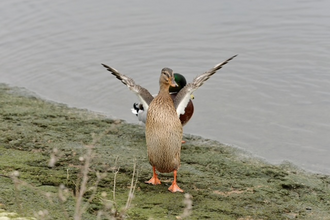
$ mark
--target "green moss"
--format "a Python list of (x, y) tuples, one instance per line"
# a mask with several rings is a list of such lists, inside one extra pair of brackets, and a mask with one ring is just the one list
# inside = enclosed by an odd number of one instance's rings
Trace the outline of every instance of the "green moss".
[[(33, 96), (21, 89), (8, 87), (0, 84), (0, 208), (16, 212), (23, 216), (32, 216), (40, 210), (48, 210), (50, 219), (72, 219), (76, 202), (76, 193), (80, 186), (81, 177), (80, 170), (83, 164), (78, 158), (86, 154), (86, 145), (93, 145), (94, 156), (89, 171), (88, 187), (93, 187), (98, 172), (108, 173), (99, 183), (95, 194), (91, 191), (85, 192), (84, 205), (91, 195), (95, 196), (91, 201), (83, 216), (84, 219), (95, 219), (98, 211), (104, 209), (105, 201), (109, 201), (114, 205), (106, 211), (118, 216), (120, 212), (125, 212), (129, 219), (178, 219), (185, 207), (183, 203), (184, 194), (178, 193), (173, 194), (167, 191), (172, 179), (172, 174), (160, 174), (161, 185), (153, 186), (143, 183), (151, 177), (152, 171), (147, 158), (144, 131), (144, 127), (110, 119), (94, 113), (44, 101)], [(182, 145), (181, 165), (178, 175), (178, 185), (192, 196), (193, 210), (189, 219), (325, 219), (330, 215), (330, 177), (325, 175), (310, 174), (300, 170), (288, 163), (278, 166), (271, 165), (249, 156), (243, 152), (216, 142), (185, 134), (186, 144)], [(137, 165), (138, 179), (131, 207), (124, 211), (133, 174), (133, 164)], [(66, 201), (62, 201), (58, 194), (61, 183), (66, 187)], [(14, 184), (10, 176), (13, 171), (19, 171), (20, 184)], [(48, 167), (50, 156), (55, 150), (57, 160), (54, 167)], [(114, 199), (114, 183), (116, 182)]]

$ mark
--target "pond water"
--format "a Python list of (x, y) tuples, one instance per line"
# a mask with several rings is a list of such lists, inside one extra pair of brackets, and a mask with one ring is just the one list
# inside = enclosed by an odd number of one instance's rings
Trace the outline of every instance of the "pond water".
[(1, 48), (0, 82), (27, 88), (45, 99), (67, 104), (74, 107), (85, 108), (102, 113), (114, 118), (120, 118), (136, 124), (137, 120), (130, 110), (133, 103), (138, 101), (135, 95), (101, 66), (100, 63), (106, 63), (132, 78), (154, 94), (158, 92), (158, 78), (163, 67), (169, 67), (185, 76), (188, 81), (235, 54), (240, 54), (218, 72), (198, 90), (194, 94), (195, 113), (192, 119), (184, 128), (184, 132), (210, 138), (248, 151), (273, 163), (279, 163), (288, 160), (307, 170), (330, 174), (330, 31), (330, 1), (264, 1), (260, 0), (244, 1), (173, 1), (160, 2), (150, 1), (44, 1), (2, 0), (0, 4), (1, 16), (0, 42)]

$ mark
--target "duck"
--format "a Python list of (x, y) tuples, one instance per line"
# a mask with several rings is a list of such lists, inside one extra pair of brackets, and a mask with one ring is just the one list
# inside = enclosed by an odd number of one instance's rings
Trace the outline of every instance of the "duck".
[[(187, 83), (186, 79), (182, 74), (178, 73), (174, 73), (174, 77), (176, 84), (177, 82), (178, 87), (171, 87), (170, 85), (169, 92), (173, 101), (178, 93)], [(187, 106), (184, 111), (185, 113), (181, 115), (180, 114), (180, 119), (182, 126), (185, 126), (189, 121), (191, 119), (194, 112), (194, 106), (192, 100), (194, 99), (194, 95), (192, 94)], [(134, 103), (132, 108), (131, 110), (133, 114), (137, 116), (138, 120), (144, 123), (145, 125), (146, 121), (147, 113), (144, 109), (142, 104), (140, 103)], [(157, 95), (153, 95), (154, 97)], [(184, 140), (183, 143), (185, 143)]]
[(110, 72), (133, 92), (137, 95), (141, 102), (145, 111), (147, 111), (145, 133), (148, 158), (153, 170), (153, 175), (151, 179), (145, 182), (148, 184), (157, 185), (161, 184), (157, 171), (161, 173), (169, 173), (173, 172), (173, 179), (172, 183), (168, 189), (171, 192), (185, 192), (177, 185), (177, 173), (180, 166), (181, 142), (183, 135), (183, 127), (179, 117), (182, 113), (183, 114), (192, 94), (207, 80), (226, 64), (237, 56), (237, 55), (231, 57), (223, 62), (216, 65), (206, 72), (194, 78), (192, 82), (187, 84), (181, 89), (173, 100), (172, 99), (169, 93), (169, 87), (178, 87), (178, 85), (175, 81), (173, 70), (167, 67), (163, 68), (159, 79), (159, 92), (154, 98), (148, 90), (135, 83), (134, 80), (122, 74), (112, 67), (102, 64)]

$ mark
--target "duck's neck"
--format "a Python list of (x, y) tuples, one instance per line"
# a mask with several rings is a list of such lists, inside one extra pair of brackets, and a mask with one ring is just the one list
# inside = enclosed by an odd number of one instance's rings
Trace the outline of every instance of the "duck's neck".
[(162, 94), (162, 95), (166, 94), (169, 95), (169, 85), (164, 84), (160, 84), (160, 89), (158, 94)]

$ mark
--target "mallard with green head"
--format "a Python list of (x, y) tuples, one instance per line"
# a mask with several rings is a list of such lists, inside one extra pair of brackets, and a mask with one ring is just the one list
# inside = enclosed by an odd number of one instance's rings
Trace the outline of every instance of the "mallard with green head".
[(218, 70), (220, 69), (237, 55), (236, 55), (219, 64), (208, 71), (196, 77), (193, 82), (188, 84), (181, 89), (173, 100), (169, 93), (169, 87), (178, 87), (178, 86), (174, 78), (173, 70), (169, 68), (164, 68), (162, 69), (159, 81), (159, 92), (157, 96), (153, 97), (148, 90), (138, 85), (130, 78), (120, 73), (115, 69), (104, 64), (102, 65), (139, 97), (145, 111), (147, 111), (145, 136), (149, 161), (153, 169), (153, 177), (145, 183), (156, 185), (161, 184), (156, 171), (163, 173), (168, 173), (173, 172), (174, 176), (174, 180), (168, 190), (172, 192), (184, 192), (177, 184), (177, 174), (180, 164), (181, 142), (183, 134), (182, 124), (179, 118), (180, 115), (183, 114), (192, 94), (196, 90)]

